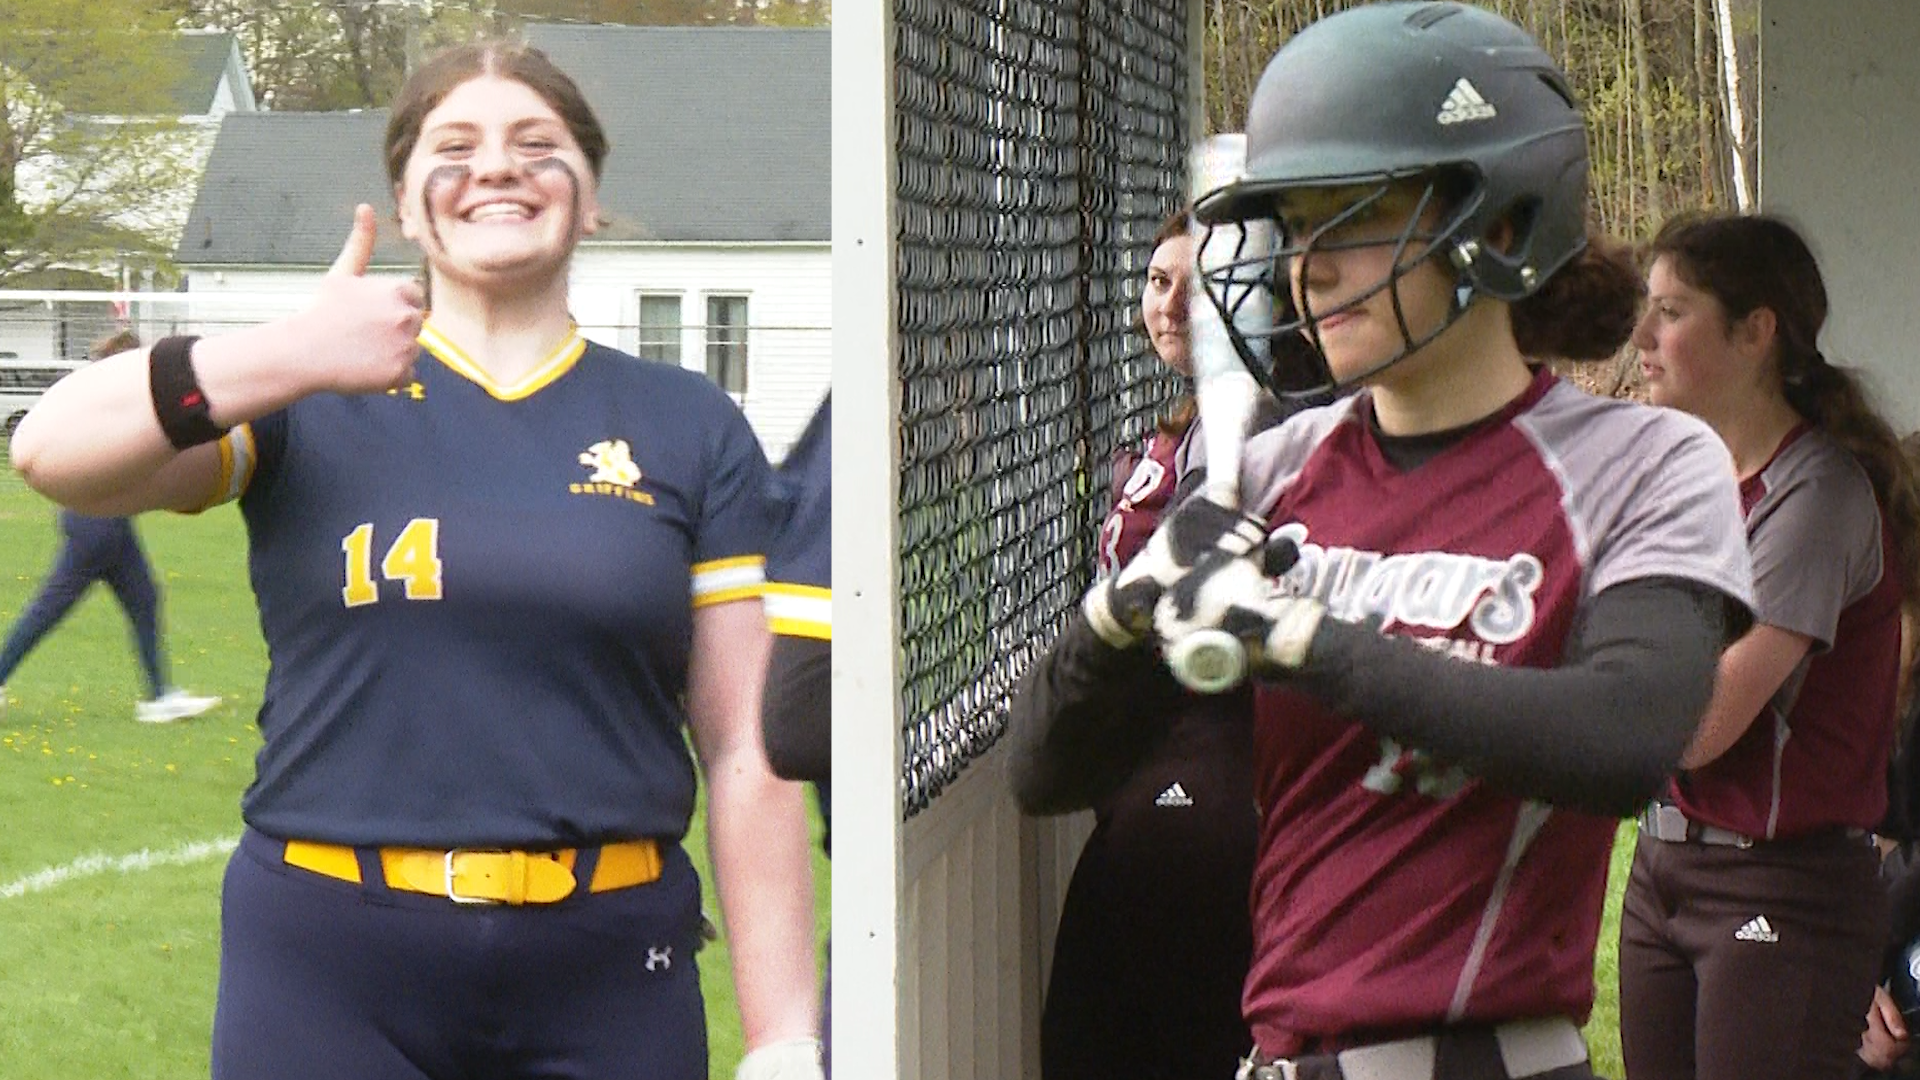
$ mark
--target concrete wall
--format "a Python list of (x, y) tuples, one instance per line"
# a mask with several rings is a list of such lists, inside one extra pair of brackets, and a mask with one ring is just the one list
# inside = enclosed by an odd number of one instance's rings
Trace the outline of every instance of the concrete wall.
[(1920, 4), (1910, 0), (1762, 0), (1760, 207), (1790, 217), (1804, 228), (1824, 269), (1832, 311), (1822, 346), (1831, 362), (1865, 369), (1869, 386), (1897, 432), (1920, 428), (1920, 199), (1914, 195), (1920, 180)]

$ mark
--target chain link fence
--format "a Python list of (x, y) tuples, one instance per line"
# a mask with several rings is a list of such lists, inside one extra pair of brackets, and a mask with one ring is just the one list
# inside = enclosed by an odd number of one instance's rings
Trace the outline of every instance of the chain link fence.
[(1189, 133), (1186, 4), (1179, 0), (902, 0), (895, 7), (900, 486), (899, 493), (904, 815), (918, 813), (1000, 736), (1014, 683), (1061, 626), (1090, 580), (1097, 526), (1107, 506), (1109, 461), (1115, 448), (1142, 437), (1177, 387), (1130, 329), (1152, 234), (1182, 196)]

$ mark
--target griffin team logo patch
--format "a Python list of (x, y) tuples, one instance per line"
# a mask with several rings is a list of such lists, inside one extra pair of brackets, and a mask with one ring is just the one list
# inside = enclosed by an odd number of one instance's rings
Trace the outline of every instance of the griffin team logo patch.
[(599, 494), (625, 498), (647, 505), (654, 505), (654, 496), (636, 487), (644, 475), (632, 458), (630, 445), (624, 439), (607, 439), (594, 443), (578, 456), (578, 463), (590, 470), (587, 481), (569, 484), (569, 492), (576, 494)]

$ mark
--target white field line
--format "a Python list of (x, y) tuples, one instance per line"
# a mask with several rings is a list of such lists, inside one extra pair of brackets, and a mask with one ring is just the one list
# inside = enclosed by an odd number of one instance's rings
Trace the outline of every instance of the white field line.
[(163, 866), (188, 865), (227, 855), (235, 848), (238, 839), (226, 838), (217, 840), (192, 842), (162, 851), (147, 849), (128, 855), (89, 854), (62, 865), (42, 869), (0, 886), (0, 901), (28, 894), (45, 891), (75, 880), (105, 874), (129, 874)]

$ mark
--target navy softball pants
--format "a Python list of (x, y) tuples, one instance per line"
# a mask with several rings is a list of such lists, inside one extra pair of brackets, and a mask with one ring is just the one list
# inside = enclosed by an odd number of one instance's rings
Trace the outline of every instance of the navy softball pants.
[[(700, 919), (698, 876), (681, 847), (663, 844), (664, 875), (654, 883), (594, 894), (581, 890), (559, 903), (526, 906), (462, 905), (441, 897), (391, 891), (381, 883), (377, 857), (362, 853), (362, 885), (283, 865), (281, 843), (248, 829), (228, 865), (223, 892), (221, 960), (212, 1050), (212, 1080), (706, 1080), (708, 1068), (704, 1009), (694, 957)], [(576, 873), (585, 882), (593, 871), (584, 858)]]
[(168, 685), (159, 636), (159, 597), (144, 555), (128, 518), (93, 518), (62, 510), (59, 523), (64, 536), (53, 569), (0, 648), (0, 684), (4, 684), (28, 653), (66, 616), (95, 582), (104, 583), (111, 589), (129, 619), (151, 697), (159, 697)]

